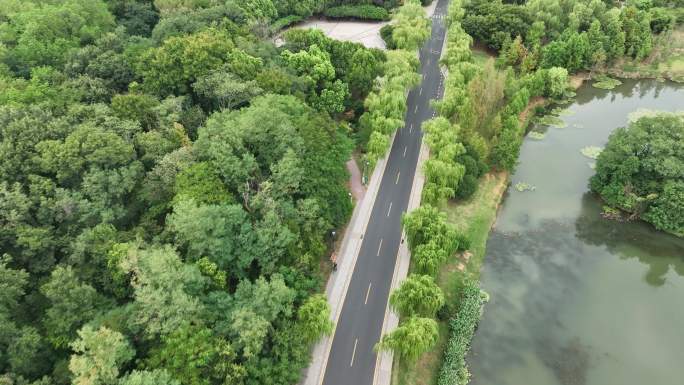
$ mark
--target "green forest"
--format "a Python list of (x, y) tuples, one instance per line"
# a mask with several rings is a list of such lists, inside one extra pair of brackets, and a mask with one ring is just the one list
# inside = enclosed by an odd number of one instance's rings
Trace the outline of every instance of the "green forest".
[[(344, 225), (351, 212), (345, 164), (356, 146), (364, 147), (372, 132), (378, 157), (384, 153), (382, 138), (401, 124), (406, 102), (400, 100), (391, 113), (399, 119), (380, 131), (369, 124), (387, 113), (381, 98), (402, 96), (405, 88), (415, 83), (417, 60), (399, 51), (386, 52), (327, 38), (319, 31), (291, 30), (278, 48), (272, 41), (273, 33), (289, 23), (325, 10), (358, 5), (349, 1), (295, 0), (65, 0), (4, 0), (0, 4), (0, 303), (0, 381), (4, 384), (296, 384), (310, 359), (310, 347), (321, 335), (331, 332), (328, 303), (320, 293), (326, 276), (331, 230)], [(410, 12), (400, 9), (397, 38), (414, 48)], [(389, 1), (359, 8), (385, 14), (400, 4)], [(375, 87), (374, 79), (387, 77), (391, 91)]]

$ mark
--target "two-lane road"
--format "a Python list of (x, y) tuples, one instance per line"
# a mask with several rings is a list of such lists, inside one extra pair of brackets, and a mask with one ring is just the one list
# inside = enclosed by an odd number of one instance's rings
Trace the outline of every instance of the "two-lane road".
[(422, 82), (408, 94), (405, 126), (397, 132), (363, 240), (335, 331), (323, 378), (323, 385), (372, 385), (377, 358), (373, 348), (380, 338), (402, 232), (401, 215), (406, 211), (419, 155), (422, 135), (420, 125), (434, 115), (428, 101), (442, 97), (442, 78), (439, 68), (439, 60), (445, 36), (445, 18), (448, 0), (439, 0), (432, 18), (432, 36), (420, 51)]

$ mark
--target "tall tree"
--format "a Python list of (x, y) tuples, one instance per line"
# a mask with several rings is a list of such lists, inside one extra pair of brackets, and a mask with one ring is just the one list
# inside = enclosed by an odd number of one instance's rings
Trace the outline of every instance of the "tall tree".
[(375, 347), (379, 350), (390, 350), (402, 357), (411, 361), (416, 360), (419, 356), (428, 351), (434, 346), (438, 338), (438, 330), (436, 320), (429, 318), (423, 318), (411, 317), (406, 320), (396, 329), (389, 334), (383, 336), (380, 341)]
[(116, 384), (119, 374), (120, 367), (134, 357), (134, 351), (122, 334), (105, 327), (95, 330), (87, 325), (78, 332), (79, 338), (70, 345), (74, 351), (69, 364), (69, 368), (73, 374), (73, 385), (101, 385)]
[(93, 287), (80, 281), (75, 272), (70, 266), (59, 266), (51, 273), (49, 281), (41, 287), (41, 293), (51, 302), (46, 312), (44, 323), (48, 338), (55, 347), (62, 348), (67, 346), (76, 336), (77, 330), (86, 322), (92, 319), (101, 310), (105, 300)]
[(330, 308), (324, 295), (318, 294), (307, 299), (298, 310), (298, 319), (302, 327), (302, 331), (308, 340), (314, 341), (323, 335), (330, 334), (333, 328), (333, 324), (330, 318)]
[(427, 317), (434, 317), (435, 313), (444, 305), (444, 296), (440, 288), (437, 286), (432, 277), (425, 275), (419, 275), (411, 274), (401, 284), (397, 289), (392, 292), (390, 299), (390, 304), (399, 312), (402, 317), (420, 316)]
[(148, 337), (152, 338), (161, 335), (168, 335), (185, 323), (197, 317), (203, 307), (195, 295), (205, 286), (206, 280), (195, 265), (183, 264), (178, 255), (170, 246), (146, 249), (130, 248), (127, 256), (120, 261), (120, 266), (123, 271), (132, 274), (131, 284), (134, 289), (134, 315), (131, 320), (132, 325), (143, 329)]

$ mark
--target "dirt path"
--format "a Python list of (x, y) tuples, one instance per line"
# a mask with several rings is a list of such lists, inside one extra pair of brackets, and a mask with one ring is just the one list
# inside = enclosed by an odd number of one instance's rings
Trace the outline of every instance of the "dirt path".
[(360, 201), (364, 197), (366, 190), (365, 186), (362, 183), (362, 175), (360, 170), (355, 160), (351, 158), (346, 164), (347, 169), (350, 173), (350, 177), (348, 185), (353, 197), (356, 202)]

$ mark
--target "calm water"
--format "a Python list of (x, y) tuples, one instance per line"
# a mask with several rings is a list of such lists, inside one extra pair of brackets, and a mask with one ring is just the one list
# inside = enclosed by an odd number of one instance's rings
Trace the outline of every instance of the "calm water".
[(612, 91), (600, 90), (584, 85), (562, 119), (566, 124), (565, 128), (549, 127), (544, 140), (525, 139), (513, 184), (520, 181), (536, 186), (536, 191), (520, 192), (510, 188), (489, 240), (487, 255), (482, 274), (482, 286), (492, 295), (473, 342), (469, 362), (474, 385), (684, 385), (684, 240), (655, 231), (647, 223), (620, 223), (600, 218), (601, 203), (589, 193), (587, 185), (593, 171), (588, 165), (594, 161), (579, 153), (584, 146), (604, 146), (614, 128), (627, 125), (627, 114), (641, 108), (675, 111), (684, 109), (684, 87), (669, 83), (644, 81), (626, 83)]

